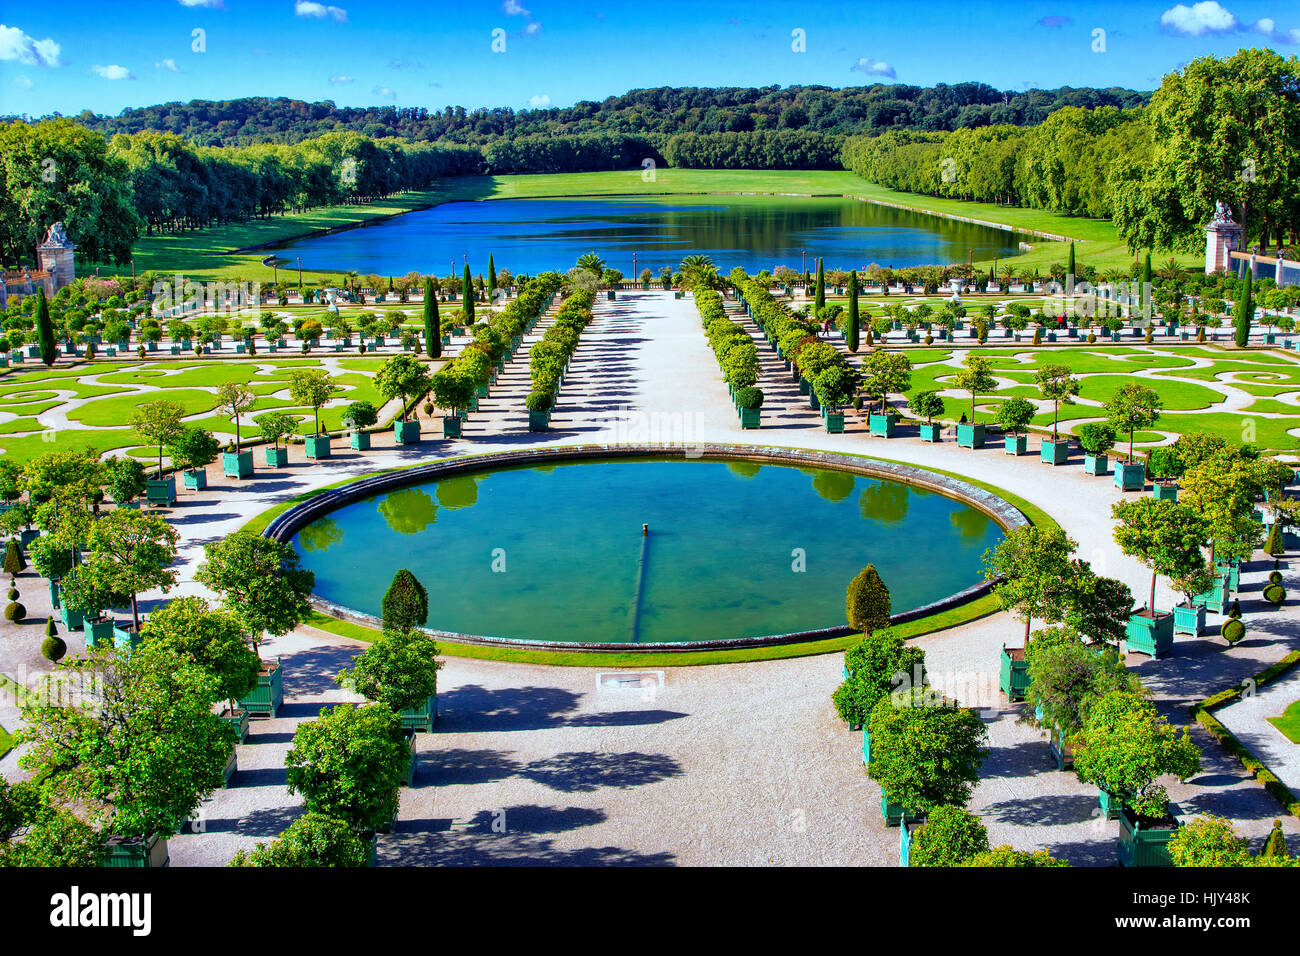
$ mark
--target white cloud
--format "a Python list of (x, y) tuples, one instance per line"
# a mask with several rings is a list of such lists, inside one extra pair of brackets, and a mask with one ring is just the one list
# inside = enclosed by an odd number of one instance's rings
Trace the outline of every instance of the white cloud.
[(870, 76), (882, 76), (890, 78), (896, 78), (896, 70), (886, 62), (868, 57), (861, 57), (850, 69), (850, 71), (858, 71)]
[(296, 16), (311, 18), (324, 19), (328, 17), (340, 22), (347, 22), (347, 11), (339, 7), (322, 4), (313, 0), (295, 0), (294, 11)]
[(1300, 29), (1292, 29), (1288, 31), (1289, 42), (1293, 43), (1300, 44)]
[(517, 0), (505, 0), (503, 7), (504, 12), (508, 15), (514, 15), (529, 16), (530, 12), (523, 7)]
[(91, 68), (96, 74), (105, 79), (112, 80), (135, 79), (128, 69), (116, 64), (104, 66), (95, 65)]
[(24, 90), (30, 90), (34, 85), (31, 79), (23, 75), (19, 75), (14, 78), (14, 84)]
[(541, 30), (541, 23), (534, 21), (528, 23), (523, 32), (528, 35), (535, 35)]
[(395, 99), (396, 95), (395, 91), (393, 89), (386, 87), (376, 87), (372, 89), (372, 94), (380, 98), (389, 99)]
[(222, 9), (223, 5), (222, 0), (178, 0), (179, 4), (184, 7), (189, 8), (203, 7), (215, 9)]
[(16, 60), (24, 65), (44, 67), (52, 67), (60, 65), (59, 56), (61, 49), (60, 45), (50, 38), (36, 40), (17, 27), (10, 27), (0, 24), (0, 60)]
[(346, 85), (354, 82), (354, 77), (347, 75), (334, 75), (330, 77), (328, 82), (333, 85)]
[(173, 72), (180, 72), (175, 60), (171, 58), (166, 58), (155, 62), (155, 68), (167, 70)]
[(1270, 37), (1274, 35), (1276, 26), (1275, 21), (1270, 18), (1261, 18), (1254, 23), (1253, 28), (1255, 31)]
[(549, 95), (545, 94), (531, 96), (528, 102), (529, 108), (536, 109), (549, 107), (551, 102)]
[(1202, 0), (1189, 6), (1180, 3), (1167, 10), (1161, 15), (1160, 22), (1161, 27), (1171, 32), (1191, 36), (1202, 36), (1206, 34), (1228, 32), (1238, 27), (1237, 18), (1215, 0)]

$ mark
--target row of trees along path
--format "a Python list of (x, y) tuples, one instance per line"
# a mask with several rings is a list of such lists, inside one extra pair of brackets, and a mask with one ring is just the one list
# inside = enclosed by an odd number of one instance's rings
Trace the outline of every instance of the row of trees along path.
[(466, 438), (480, 438), (508, 433), (526, 433), (528, 429), (528, 414), (523, 402), (531, 389), (529, 365), (532, 346), (539, 341), (554, 322), (558, 311), (564, 300), (557, 294), (553, 303), (540, 317), (532, 331), (524, 335), (519, 349), (511, 360), (507, 361), (489, 391), (489, 397), (478, 399), (478, 410), (470, 412), (462, 426), (462, 435)]
[(760, 430), (781, 429), (811, 429), (821, 427), (821, 420), (817, 411), (810, 407), (808, 396), (801, 393), (799, 383), (791, 371), (786, 369), (784, 360), (772, 349), (763, 332), (747, 314), (743, 302), (725, 294), (724, 303), (729, 317), (740, 324), (753, 340), (757, 349), (760, 371), (758, 386), (764, 393)]

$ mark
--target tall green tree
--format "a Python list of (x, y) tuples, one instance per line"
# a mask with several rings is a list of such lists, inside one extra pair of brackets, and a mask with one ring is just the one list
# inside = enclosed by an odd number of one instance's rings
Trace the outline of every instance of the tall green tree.
[(425, 277), (424, 284), (423, 309), (423, 318), (427, 353), (432, 360), (440, 357), (442, 353), (441, 331), (439, 310), (432, 277)]
[(399, 354), (386, 359), (376, 373), (374, 380), (375, 387), (388, 402), (399, 397), (402, 401), (401, 420), (407, 420), (407, 410), (411, 403), (429, 390), (432, 382), (429, 367), (409, 355)]
[(493, 255), (489, 252), (489, 257), (487, 277), (487, 292), (489, 303), (492, 302), (497, 285), (497, 276), (495, 268)]
[(299, 567), (299, 556), (292, 546), (251, 532), (236, 532), (220, 540), (203, 545), (205, 561), (199, 565), (195, 575), (197, 581), (221, 595), (223, 608), (239, 619), (255, 647), (266, 633), (276, 636), (288, 633), (312, 612), (307, 600), (315, 584), (314, 572)]
[(168, 602), (151, 613), (141, 630), (141, 636), (144, 641), (164, 644), (214, 677), (218, 682), (217, 691), (221, 699), (233, 702), (248, 695), (257, 685), (261, 665), (257, 655), (244, 640), (244, 629), (239, 620), (230, 612), (211, 608), (205, 599), (197, 596), (185, 596)]
[(817, 263), (815, 305), (815, 314), (819, 315), (825, 304), (825, 284), (824, 261), (819, 257)]
[(856, 270), (850, 272), (848, 283), (848, 314), (846, 336), (846, 343), (850, 353), (857, 353), (859, 346), (860, 323), (859, 310), (859, 285)]
[(1058, 437), (1059, 408), (1062, 403), (1069, 405), (1074, 403), (1074, 397), (1078, 395), (1081, 387), (1081, 380), (1073, 376), (1069, 366), (1050, 364), (1041, 367), (1035, 377), (1035, 382), (1041, 395), (1054, 403), (1053, 431), (1052, 436), (1054, 442)]
[(89, 531), (84, 561), (79, 573), (100, 590), (130, 595), (134, 631), (140, 631), (138, 594), (155, 588), (167, 592), (176, 584), (176, 572), (170, 568), (177, 555), (178, 533), (163, 517), (132, 509), (113, 509), (94, 522)]
[(1159, 419), (1163, 403), (1158, 393), (1154, 390), (1136, 381), (1129, 381), (1120, 387), (1106, 403), (1107, 420), (1117, 431), (1128, 432), (1130, 439), (1129, 460), (1133, 458), (1134, 437), (1136, 430), (1149, 427)]
[(1247, 270), (1244, 279), (1242, 290), (1239, 294), (1235, 305), (1234, 332), (1234, 341), (1237, 347), (1242, 348), (1247, 346), (1255, 310), (1252, 287), (1253, 278), (1251, 272)]
[(166, 400), (143, 403), (129, 416), (129, 423), (141, 438), (150, 444), (157, 444), (159, 449), (158, 466), (158, 479), (163, 478), (163, 451), (166, 446), (176, 441), (183, 429), (182, 420), (185, 414), (185, 408), (177, 402)]
[(963, 806), (968, 803), (978, 780), (979, 769), (987, 755), (984, 745), (988, 737), (984, 723), (974, 711), (957, 707), (953, 701), (943, 701), (940, 705), (914, 699), (901, 705), (887, 697), (877, 703), (871, 714), (868, 726), (872, 742), (869, 774), (892, 800), (913, 812), (929, 813), (941, 806)]
[(473, 287), (470, 269), (466, 262), (464, 269), (462, 284), (463, 311), (467, 325), (473, 325), (475, 312)]
[(1027, 525), (1008, 532), (998, 544), (983, 554), (985, 580), (996, 582), (993, 593), (1000, 607), (1023, 621), (1025, 647), (1029, 646), (1032, 621), (1037, 619), (1053, 625), (1063, 619), (1069, 604), (1075, 569), (1070, 560), (1078, 544), (1057, 526)]
[(321, 409), (342, 387), (334, 383), (325, 369), (292, 369), (289, 374), (289, 388), (291, 399), (295, 404), (310, 407), (314, 414), (314, 435), (319, 436), (321, 432), (319, 414)]
[(48, 367), (54, 364), (58, 356), (57, 344), (48, 302), (45, 295), (44, 286), (38, 286), (36, 301), (36, 322), (42, 361)]
[(1204, 570), (1207, 562), (1201, 548), (1207, 537), (1206, 521), (1193, 507), (1185, 503), (1147, 497), (1114, 503), (1112, 513), (1117, 522), (1113, 532), (1115, 540), (1125, 554), (1136, 558), (1152, 570), (1152, 575), (1147, 609), (1154, 615), (1157, 578), (1162, 575), (1176, 580), (1190, 578)]
[(421, 631), (408, 627), (398, 628), (386, 627), (381, 637), (370, 644), (354, 661), (352, 667), (336, 674), (336, 682), (359, 693), (368, 700), (383, 703), (398, 712), (422, 707), (437, 692), (437, 672), (441, 665), (437, 659), (438, 649), (433, 638)]

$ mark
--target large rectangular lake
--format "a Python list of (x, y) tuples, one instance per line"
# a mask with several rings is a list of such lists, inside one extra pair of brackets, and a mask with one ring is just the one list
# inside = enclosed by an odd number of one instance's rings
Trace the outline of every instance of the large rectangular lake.
[(895, 267), (985, 259), (1017, 253), (1020, 234), (847, 199), (762, 196), (677, 196), (656, 198), (627, 197), (495, 200), (448, 203), (363, 227), (294, 242), (273, 251), (291, 262), (300, 256), (304, 268), (396, 276), (412, 271), (437, 274), (460, 273), (466, 255), (475, 274), (485, 272), (489, 252), (497, 264), (519, 274), (569, 269), (583, 253), (595, 252), (631, 279), (635, 253), (637, 270), (677, 266), (685, 255), (698, 253), (710, 256), (723, 274), (738, 266), (752, 273), (785, 265), (797, 270), (806, 251), (810, 270), (814, 256), (824, 256), (828, 268), (862, 268), (870, 264)]

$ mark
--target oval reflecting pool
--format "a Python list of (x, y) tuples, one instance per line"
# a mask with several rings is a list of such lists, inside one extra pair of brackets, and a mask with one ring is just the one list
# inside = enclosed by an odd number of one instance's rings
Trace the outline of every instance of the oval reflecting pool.
[(353, 502), (303, 527), (292, 540), (305, 566), (315, 572), (319, 598), (378, 617), (384, 593), (397, 569), (409, 568), (429, 591), (429, 627), (466, 634), (541, 641), (620, 643), (686, 642), (766, 636), (842, 625), (846, 585), (867, 563), (874, 563), (889, 588), (895, 613), (932, 603), (980, 582), (983, 552), (1002, 538), (1002, 529), (983, 512), (957, 500), (906, 484), (830, 470), (733, 461), (620, 459), (510, 468), (448, 477)]

